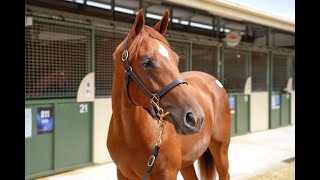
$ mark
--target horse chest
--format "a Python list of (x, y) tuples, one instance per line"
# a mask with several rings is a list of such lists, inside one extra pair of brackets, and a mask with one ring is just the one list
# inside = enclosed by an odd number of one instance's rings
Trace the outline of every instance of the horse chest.
[(109, 153), (111, 154), (114, 161), (117, 166), (117, 168), (121, 171), (123, 175), (129, 178), (136, 178), (137, 176), (141, 176), (145, 171), (147, 167), (148, 158), (152, 153), (152, 149), (151, 152), (149, 147), (143, 146), (139, 143), (135, 144), (128, 144), (123, 141), (118, 143), (114, 146), (114, 147), (110, 149)]
[(115, 128), (110, 131), (108, 135), (108, 147), (109, 153), (112, 159), (117, 166), (121, 171), (124, 174), (128, 177), (134, 176), (136, 169), (141, 169), (145, 170), (148, 159), (151, 154), (153, 149), (152, 145), (146, 145), (146, 143), (142, 141), (139, 135), (127, 132), (120, 128)]
[[(117, 166), (126, 177), (130, 177), (135, 178), (135, 177), (144, 175), (147, 168), (148, 159), (152, 154), (155, 145), (155, 141), (158, 134), (154, 126), (155, 132), (148, 135), (149, 139), (144, 139), (146, 138), (145, 134), (138, 134), (140, 133), (133, 134), (128, 131), (127, 130), (125, 134), (121, 129), (118, 129), (112, 133), (110, 133), (108, 138), (113, 139), (109, 141), (109, 152), (113, 160)], [(166, 125), (166, 126), (166, 132), (163, 137), (163, 142), (159, 151), (159, 154), (154, 167), (154, 171), (161, 171), (168, 168), (168, 164), (177, 168), (181, 165), (181, 158), (179, 151), (180, 141), (176, 135), (174, 138), (168, 135), (173, 133), (174, 131), (173, 127), (169, 128), (170, 124)], [(118, 132), (122, 132), (121, 134)]]

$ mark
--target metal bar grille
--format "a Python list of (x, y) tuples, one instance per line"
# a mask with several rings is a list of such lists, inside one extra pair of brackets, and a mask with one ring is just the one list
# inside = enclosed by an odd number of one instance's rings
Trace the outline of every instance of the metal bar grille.
[(272, 64), (273, 73), (272, 74), (272, 90), (276, 91), (280, 91), (287, 87), (287, 83), (290, 76), (290, 64), (291, 62), (288, 56), (284, 55), (273, 55)]
[(169, 41), (171, 45), (172, 46), (174, 51), (178, 54), (179, 58), (179, 65), (178, 63), (179, 71), (181, 72), (188, 71), (190, 67), (190, 52), (189, 54), (190, 48), (190, 44), (188, 43), (179, 42), (175, 41)]
[(268, 57), (267, 53), (259, 52), (252, 52), (252, 90), (255, 91), (267, 91), (267, 76), (268, 64), (267, 57)]
[(111, 96), (112, 87), (114, 72), (114, 61), (112, 56), (117, 46), (122, 42), (126, 35), (124, 34), (117, 33), (113, 32), (109, 32), (100, 30), (96, 30), (95, 39), (96, 40), (95, 45), (95, 80), (96, 92), (96, 96)]
[(212, 46), (197, 44), (193, 44), (192, 49), (192, 70), (197, 71), (202, 71), (217, 77), (218, 73), (218, 63), (217, 48), (216, 46)]
[(91, 71), (90, 63), (91, 55), (91, 31), (87, 29), (83, 29), (42, 22), (34, 21), (32, 26), (25, 27), (25, 99), (54, 98), (63, 98), (76, 97), (79, 84), (85, 75)]
[(240, 50), (225, 49), (224, 52), (224, 84), (225, 88), (229, 91), (243, 91), (245, 83), (246, 80), (249, 75), (249, 62), (248, 53), (245, 52)]

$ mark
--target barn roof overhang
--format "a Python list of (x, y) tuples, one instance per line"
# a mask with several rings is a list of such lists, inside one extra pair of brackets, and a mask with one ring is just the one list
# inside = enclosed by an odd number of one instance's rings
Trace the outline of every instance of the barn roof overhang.
[(185, 0), (165, 0), (168, 2), (183, 6), (194, 8), (206, 11), (211, 14), (238, 21), (243, 22), (249, 22), (262, 25), (264, 26), (271, 27), (289, 32), (294, 33), (295, 31), (295, 22), (293, 21), (264, 12), (251, 8), (243, 6), (238, 4), (223, 0), (187, 0), (187, 4)]
[[(206, 36), (202, 39), (210, 39), (214, 38), (217, 42), (224, 42), (225, 37), (228, 32), (233, 31), (239, 32), (242, 37), (242, 42), (252, 43), (257, 46), (274, 46), (288, 48), (294, 48), (295, 44), (295, 29), (294, 22), (292, 21), (255, 11), (245, 7), (237, 6), (231, 3), (222, 2), (222, 0), (188, 0), (186, 4), (184, 0), (53, 0), (49, 1), (45, 0), (26, 0), (26, 15), (52, 16), (58, 19), (80, 22), (85, 24), (90, 23), (100, 26), (100, 25), (121, 28), (130, 28), (130, 25), (134, 20), (136, 12), (141, 8), (145, 9), (146, 25), (154, 25), (162, 16), (165, 10), (169, 11), (170, 18), (169, 31), (172, 36), (175, 32), (192, 34), (197, 37)], [(99, 4), (99, 6), (92, 4), (94, 3)]]

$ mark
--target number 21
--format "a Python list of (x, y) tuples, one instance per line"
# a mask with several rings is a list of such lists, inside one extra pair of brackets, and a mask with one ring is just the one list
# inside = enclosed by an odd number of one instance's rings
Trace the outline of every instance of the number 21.
[(87, 113), (88, 111), (88, 104), (80, 104), (80, 113)]

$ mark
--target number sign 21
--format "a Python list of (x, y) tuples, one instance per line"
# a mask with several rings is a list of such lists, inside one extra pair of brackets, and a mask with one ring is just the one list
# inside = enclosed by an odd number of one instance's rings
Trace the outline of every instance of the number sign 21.
[(87, 113), (88, 111), (88, 104), (80, 104), (79, 109), (80, 107), (80, 113)]

